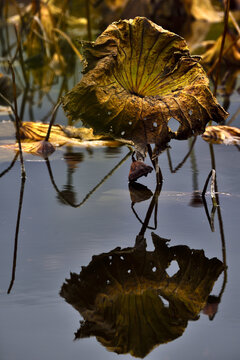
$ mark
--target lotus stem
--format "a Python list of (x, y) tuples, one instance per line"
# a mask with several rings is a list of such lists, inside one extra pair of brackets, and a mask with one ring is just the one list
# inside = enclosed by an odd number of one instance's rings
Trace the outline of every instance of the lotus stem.
[(92, 41), (91, 23), (90, 7), (90, 2), (89, 0), (85, 0), (86, 8), (87, 25), (88, 39), (90, 41)]
[(12, 76), (13, 88), (14, 106), (14, 111), (16, 126), (16, 132), (19, 149), (20, 154), (21, 170), (21, 174), (22, 178), (25, 178), (26, 176), (25, 168), (24, 163), (22, 149), (20, 135), (20, 129), (21, 121), (18, 115), (17, 98), (16, 92), (17, 94), (16, 88), (15, 75), (13, 67), (11, 62), (9, 60), (9, 66)]
[(47, 133), (45, 139), (45, 141), (48, 141), (50, 136), (52, 126), (54, 123), (54, 119), (55, 121), (57, 111), (61, 103), (61, 101), (58, 101), (58, 102), (55, 106), (53, 110), (51, 119), (49, 125)]
[(22, 177), (21, 182), (20, 194), (19, 198), (19, 202), (17, 220), (15, 232), (14, 251), (13, 255), (12, 274), (10, 283), (7, 293), (10, 294), (11, 290), (15, 280), (16, 266), (17, 258), (18, 240), (19, 231), (20, 223), (22, 208), (23, 199), (25, 183), (26, 178), (24, 177)]
[(228, 22), (230, 6), (230, 0), (227, 0), (224, 19), (224, 28), (222, 38), (221, 46), (218, 60), (216, 74), (214, 92), (213, 91), (214, 96), (216, 96), (218, 83), (220, 70), (220, 66), (222, 58), (225, 41), (226, 34), (228, 29)]

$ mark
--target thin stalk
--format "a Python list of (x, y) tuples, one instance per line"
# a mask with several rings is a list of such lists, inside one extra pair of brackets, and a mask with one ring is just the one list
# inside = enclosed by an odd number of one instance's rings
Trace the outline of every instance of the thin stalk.
[(17, 97), (16, 84), (15, 79), (15, 75), (12, 64), (13, 63), (9, 62), (9, 65), (12, 76), (13, 88), (14, 106), (14, 112), (16, 124), (16, 132), (19, 149), (20, 154), (21, 170), (21, 175), (24, 179), (26, 176), (26, 175), (23, 157), (21, 142), (20, 135), (20, 129), (21, 121), (18, 115)]
[(21, 184), (19, 202), (18, 211), (16, 227), (15, 232), (14, 251), (13, 255), (12, 274), (10, 283), (7, 293), (10, 294), (11, 290), (15, 280), (16, 267), (17, 259), (18, 242), (18, 238), (19, 232), (20, 223), (22, 208), (23, 199), (24, 191), (24, 187), (26, 178), (22, 176), (21, 180)]
[(91, 21), (90, 6), (90, 2), (89, 0), (85, 0), (86, 10), (87, 24), (88, 40), (91, 41), (92, 41), (92, 36), (91, 25)]
[(218, 60), (216, 72), (215, 85), (213, 94), (216, 96), (218, 83), (220, 71), (220, 66), (222, 58), (225, 41), (226, 35), (228, 28), (228, 22), (230, 6), (230, 0), (227, 0), (224, 19), (224, 28), (222, 38), (221, 46)]

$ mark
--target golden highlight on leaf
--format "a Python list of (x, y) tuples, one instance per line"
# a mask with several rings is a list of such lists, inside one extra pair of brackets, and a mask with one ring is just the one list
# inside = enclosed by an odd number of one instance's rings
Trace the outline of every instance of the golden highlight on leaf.
[[(171, 138), (184, 139), (193, 134), (198, 134), (203, 132), (208, 121), (213, 120), (217, 122), (226, 118), (227, 114), (221, 107), (211, 93), (206, 75), (197, 58), (190, 56), (185, 40), (179, 36), (166, 30), (143, 17), (138, 17), (132, 20), (121, 20), (112, 24), (93, 42), (82, 43), (85, 60), (84, 75), (79, 83), (63, 97), (63, 107), (68, 117), (74, 121), (81, 119), (83, 123), (92, 127), (96, 133), (112, 135), (116, 138), (123, 137), (134, 142), (137, 149), (144, 155), (146, 144), (153, 143), (159, 148), (165, 145)], [(177, 132), (173, 132), (168, 125), (168, 121), (173, 118), (179, 122), (179, 128)]]
[[(121, 354), (129, 353), (134, 356), (143, 358), (157, 345), (171, 341), (182, 335), (187, 325), (189, 320), (196, 320), (200, 311), (204, 306), (214, 284), (223, 269), (223, 263), (216, 258), (208, 259), (201, 250), (193, 250), (185, 246), (168, 247), (165, 240), (152, 233), (153, 242), (155, 247), (155, 251), (146, 251), (145, 245), (138, 247), (122, 249), (118, 248), (108, 253), (104, 253), (94, 257), (88, 266), (83, 268), (80, 274), (72, 273), (70, 278), (63, 284), (60, 294), (69, 303), (83, 316), (84, 320), (76, 334), (76, 338), (83, 338), (91, 336), (96, 336), (99, 342), (109, 350)], [(173, 276), (168, 275), (168, 269), (172, 261), (176, 261), (179, 268)]]

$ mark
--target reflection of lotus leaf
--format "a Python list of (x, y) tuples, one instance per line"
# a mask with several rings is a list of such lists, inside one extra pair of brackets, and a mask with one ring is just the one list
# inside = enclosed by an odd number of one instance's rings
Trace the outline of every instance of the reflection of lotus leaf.
[[(215, 100), (208, 86), (208, 80), (203, 69), (196, 58), (190, 56), (186, 43), (183, 38), (162, 28), (145, 18), (138, 17), (133, 20), (124, 20), (111, 24), (97, 39), (94, 43), (83, 43), (84, 54), (86, 59), (83, 79), (63, 98), (63, 107), (69, 117), (73, 120), (82, 119), (84, 123), (90, 125), (97, 133), (107, 133), (133, 141), (143, 153), (146, 143), (154, 143), (162, 147), (172, 136), (181, 139), (203, 131), (208, 120), (220, 121), (228, 115)], [(179, 130), (174, 133), (168, 126), (168, 122), (172, 117), (179, 122)]]
[[(186, 246), (167, 247), (166, 241), (152, 233), (155, 250), (151, 252), (146, 250), (145, 246), (139, 247), (122, 249), (118, 248), (110, 252), (95, 256), (87, 267), (83, 268), (80, 274), (71, 274), (71, 278), (63, 285), (60, 293), (73, 307), (79, 311), (85, 320), (76, 334), (76, 338), (82, 338), (94, 335), (105, 346), (110, 350), (119, 353), (130, 353), (135, 356), (142, 357), (146, 356), (156, 345), (170, 341), (182, 335), (187, 325), (188, 320), (195, 320), (203, 307), (215, 281), (223, 269), (222, 263), (216, 258), (210, 259), (206, 258), (203, 251), (190, 249)], [(167, 269), (173, 260), (177, 261), (179, 269), (173, 276), (168, 276)]]

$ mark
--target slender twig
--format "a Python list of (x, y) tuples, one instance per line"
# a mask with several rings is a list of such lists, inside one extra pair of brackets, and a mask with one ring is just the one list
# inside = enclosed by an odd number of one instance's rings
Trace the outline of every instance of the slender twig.
[(21, 180), (21, 184), (19, 202), (18, 211), (16, 227), (15, 232), (14, 251), (13, 255), (12, 274), (10, 284), (7, 292), (8, 294), (10, 293), (15, 280), (16, 266), (17, 258), (18, 240), (19, 231), (21, 215), (23, 199), (24, 189), (25, 182), (26, 178), (22, 176)]
[(216, 72), (215, 85), (213, 94), (216, 96), (218, 83), (220, 71), (220, 67), (222, 58), (225, 41), (226, 36), (228, 28), (228, 22), (230, 6), (230, 0), (227, 0), (226, 8), (225, 9), (224, 24), (224, 28), (222, 38), (221, 46), (219, 55), (218, 60)]
[(17, 95), (15, 79), (15, 75), (12, 64), (13, 63), (9, 62), (9, 65), (12, 76), (13, 88), (14, 107), (14, 111), (16, 126), (16, 132), (19, 149), (20, 154), (21, 170), (21, 175), (24, 179), (26, 176), (25, 167), (24, 165), (22, 149), (20, 135), (20, 127), (21, 121), (18, 115), (17, 99)]

